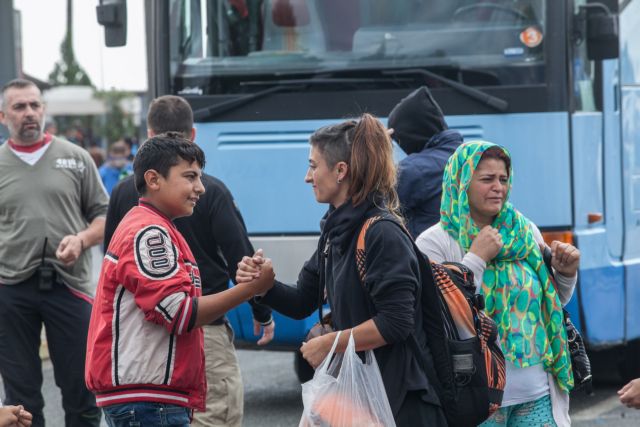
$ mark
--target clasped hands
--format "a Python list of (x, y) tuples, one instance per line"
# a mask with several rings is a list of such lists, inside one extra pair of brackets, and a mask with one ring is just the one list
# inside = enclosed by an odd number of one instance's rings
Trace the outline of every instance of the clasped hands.
[(236, 282), (239, 284), (246, 284), (252, 287), (255, 295), (263, 296), (272, 288), (275, 278), (275, 274), (273, 268), (271, 259), (264, 257), (262, 249), (258, 249), (252, 257), (245, 256), (238, 264), (238, 268), (236, 272)]
[[(238, 264), (238, 268), (236, 274), (236, 282), (239, 284), (245, 284), (257, 287), (256, 294), (261, 296), (265, 294), (272, 288), (275, 277), (271, 260), (264, 257), (262, 249), (258, 249), (252, 257), (245, 256)], [(301, 350), (303, 357), (315, 368), (322, 362), (330, 350), (333, 340), (324, 335), (313, 339), (303, 344)]]

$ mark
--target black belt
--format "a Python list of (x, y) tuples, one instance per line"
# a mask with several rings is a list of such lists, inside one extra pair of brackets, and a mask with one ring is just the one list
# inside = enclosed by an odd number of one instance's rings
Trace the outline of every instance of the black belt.
[(222, 325), (226, 323), (227, 323), (226, 315), (221, 317), (209, 323), (209, 325)]

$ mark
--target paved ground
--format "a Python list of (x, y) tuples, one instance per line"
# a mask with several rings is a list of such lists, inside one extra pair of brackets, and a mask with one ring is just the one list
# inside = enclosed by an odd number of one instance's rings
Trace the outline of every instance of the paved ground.
[[(245, 351), (238, 351), (245, 387), (245, 419), (244, 426), (251, 427), (274, 427), (297, 426), (302, 410), (302, 404), (300, 396), (300, 385), (293, 371), (293, 355), (289, 353), (262, 351)], [(55, 385), (53, 378), (53, 369), (50, 361), (45, 361), (43, 365), (44, 377), (43, 389), (45, 398), (45, 417), (48, 426), (64, 426), (64, 414), (61, 407), (61, 398), (59, 390)], [(4, 389), (0, 387), (0, 397), (4, 397)], [(0, 386), (2, 382), (0, 377)]]
[[(300, 386), (293, 371), (293, 355), (288, 353), (242, 350), (238, 352), (242, 368), (245, 387), (245, 427), (274, 427), (297, 426), (302, 409), (300, 394)], [(640, 411), (627, 409), (619, 404), (615, 391), (621, 386), (615, 379), (606, 379), (596, 386), (593, 394), (589, 396), (580, 391), (574, 393), (571, 400), (573, 427), (594, 427), (598, 426), (619, 427), (640, 426)], [(52, 365), (47, 360), (44, 364), (44, 388), (46, 404), (45, 411), (48, 426), (63, 426), (63, 413), (60, 406), (60, 394), (53, 381)], [(0, 389), (0, 397), (4, 391)]]
[(616, 394), (618, 387), (611, 385), (597, 386), (592, 396), (587, 396), (580, 392), (574, 393), (571, 401), (572, 411), (571, 409), (572, 426), (579, 427), (593, 427), (598, 426), (621, 427), (635, 427), (640, 426), (640, 411), (627, 408), (621, 405)]

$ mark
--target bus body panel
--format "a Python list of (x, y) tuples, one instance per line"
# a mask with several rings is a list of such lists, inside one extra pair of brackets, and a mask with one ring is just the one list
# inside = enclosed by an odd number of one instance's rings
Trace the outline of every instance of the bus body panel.
[(626, 319), (625, 328), (626, 333), (625, 337), (627, 341), (634, 340), (640, 338), (640, 260), (637, 259), (632, 262), (625, 264), (625, 300), (624, 311)]
[(621, 118), (621, 140), (623, 156), (622, 166), (623, 172), (622, 189), (624, 196), (624, 224), (625, 228), (624, 247), (625, 281), (625, 295), (626, 339), (630, 340), (640, 338), (640, 38), (637, 33), (640, 26), (640, 1), (634, 0), (626, 3), (620, 14), (620, 81), (616, 88)]
[(640, 86), (623, 86), (622, 91), (622, 140), (624, 156), (625, 229), (626, 227), (624, 257), (626, 268), (626, 284), (625, 282), (627, 339), (632, 339), (640, 337)]
[[(233, 193), (245, 219), (249, 233), (256, 235), (283, 234), (287, 235), (319, 233), (319, 221), (328, 206), (316, 203), (310, 186), (304, 182), (308, 161), (309, 146), (308, 138), (314, 130), (322, 126), (341, 121), (333, 120), (225, 123), (200, 123), (196, 125), (198, 138), (207, 158), (206, 172), (223, 180)], [(459, 129), (466, 140), (483, 139), (503, 145), (509, 149), (513, 158), (514, 182), (511, 200), (519, 210), (541, 227), (568, 227), (572, 223), (570, 161), (568, 138), (568, 113), (547, 113), (468, 116), (452, 116), (447, 118), (450, 128)], [(544, 193), (542, 188), (554, 188), (553, 192)], [(539, 201), (547, 200), (543, 207)]]
[(624, 255), (625, 261), (640, 257), (640, 130), (640, 86), (622, 86), (622, 140), (624, 156), (623, 163), (624, 178), (623, 183), (625, 203), (625, 225), (626, 233)]
[[(620, 182), (620, 168), (610, 169), (605, 168), (605, 159), (612, 160), (605, 149), (604, 126), (603, 119), (606, 113), (596, 112), (576, 112), (571, 117), (571, 136), (572, 172), (574, 193), (573, 204), (574, 216), (573, 225), (575, 241), (581, 252), (581, 259), (579, 273), (579, 283), (571, 303), (567, 307), (573, 320), (591, 345), (598, 346), (623, 342), (624, 336), (624, 310), (613, 310), (609, 312), (602, 310), (602, 306), (617, 307), (624, 307), (624, 270), (619, 258), (620, 249), (617, 245), (622, 239), (622, 224), (609, 224), (610, 215), (605, 217), (605, 183)], [(611, 214), (621, 210), (622, 201), (611, 197), (617, 193), (612, 193), (607, 200), (607, 207), (611, 206)], [(589, 223), (589, 214), (603, 213), (603, 220), (593, 223)], [(609, 145), (619, 146), (619, 142), (608, 140)], [(547, 188), (547, 192), (556, 191), (552, 188)]]
[(618, 61), (614, 60), (603, 61), (602, 70), (603, 94), (603, 140), (604, 144), (603, 155), (604, 197), (605, 202), (604, 213), (604, 220), (607, 230), (607, 242), (610, 256), (616, 260), (621, 260), (623, 254), (624, 234), (624, 204), (622, 183), (623, 175), (621, 168), (622, 162), (621, 122), (619, 89), (620, 91)]
[(581, 265), (579, 271), (579, 282), (571, 302), (579, 301), (580, 306), (570, 304), (567, 308), (572, 316), (572, 320), (579, 325), (584, 337), (593, 346), (599, 346), (610, 345), (623, 342), (625, 338), (625, 314), (623, 308), (625, 304), (624, 279), (625, 272), (621, 263), (611, 259), (608, 252), (606, 228), (601, 226), (590, 228), (585, 228), (575, 231), (576, 243), (581, 252)]
[[(582, 112), (571, 115), (572, 172), (573, 186), (575, 190), (573, 200), (574, 217), (573, 224), (576, 230), (590, 227), (588, 213), (604, 213), (604, 203), (603, 188), (604, 184), (603, 167), (603, 131), (602, 112)], [(556, 192), (555, 188), (547, 187), (546, 192)], [(545, 173), (554, 173), (545, 167)]]

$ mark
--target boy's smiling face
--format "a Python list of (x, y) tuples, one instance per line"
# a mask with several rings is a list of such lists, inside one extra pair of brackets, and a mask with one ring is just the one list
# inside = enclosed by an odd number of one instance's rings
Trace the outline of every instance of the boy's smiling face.
[(185, 159), (180, 159), (178, 164), (170, 168), (168, 175), (166, 178), (151, 170), (146, 173), (155, 174), (152, 184), (147, 183), (147, 196), (153, 205), (172, 219), (185, 216), (190, 216), (200, 196), (206, 191), (201, 181), (202, 171), (200, 165), (196, 162), (189, 164)]

